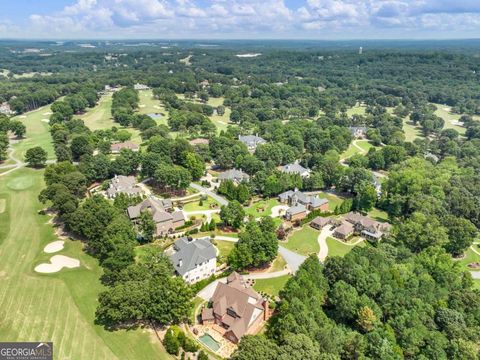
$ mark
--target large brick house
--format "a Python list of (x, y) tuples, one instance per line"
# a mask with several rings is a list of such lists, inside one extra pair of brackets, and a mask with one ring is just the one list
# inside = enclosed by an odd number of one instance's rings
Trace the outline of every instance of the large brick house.
[(255, 291), (251, 288), (247, 287), (242, 276), (235, 272), (228, 276), (226, 283), (219, 282), (211, 299), (208, 308), (203, 309), (201, 314), (202, 324), (215, 323), (224, 329), (223, 336), (235, 344), (239, 342), (243, 335), (254, 334), (260, 330), (267, 317), (268, 311), (268, 302), (264, 299)]

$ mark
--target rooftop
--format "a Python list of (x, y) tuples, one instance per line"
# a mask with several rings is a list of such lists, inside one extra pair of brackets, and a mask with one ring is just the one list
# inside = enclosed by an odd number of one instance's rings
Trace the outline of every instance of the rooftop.
[(216, 258), (216, 250), (215, 248), (208, 239), (195, 239), (184, 237), (174, 242), (174, 249), (177, 251), (169, 257), (177, 273), (183, 276), (188, 272), (194, 269), (199, 265), (212, 259)]

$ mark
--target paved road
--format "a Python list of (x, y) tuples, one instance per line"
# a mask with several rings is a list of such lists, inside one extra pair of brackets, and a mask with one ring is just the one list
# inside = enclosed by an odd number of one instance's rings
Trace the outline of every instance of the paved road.
[(285, 260), (288, 266), (294, 274), (295, 273), (296, 273), (301, 264), (305, 261), (306, 257), (306, 256), (301, 255), (287, 249), (282, 246), (279, 246), (279, 253)]
[(211, 197), (216, 200), (216, 201), (222, 205), (228, 205), (228, 200), (212, 191), (206, 188), (194, 183), (191, 183), (190, 186), (195, 189), (202, 193), (203, 193)]

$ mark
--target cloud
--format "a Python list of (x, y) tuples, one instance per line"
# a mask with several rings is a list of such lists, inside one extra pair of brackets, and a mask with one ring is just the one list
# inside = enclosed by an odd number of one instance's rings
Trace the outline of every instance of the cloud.
[[(80, 37), (197, 37), (251, 37), (255, 38), (272, 37), (357, 37), (381, 37), (389, 34), (402, 35), (404, 31), (410, 31), (420, 34), (433, 31), (436, 26), (450, 35), (454, 31), (480, 34), (480, 0), (301, 0), (293, 7), (292, 1), (280, 0), (82, 0), (68, 0), (72, 2), (59, 12), (43, 15), (33, 13), (30, 17), (30, 27), (26, 27), (25, 33), (47, 36)], [(1, 29), (7, 29), (12, 25), (3, 25)]]

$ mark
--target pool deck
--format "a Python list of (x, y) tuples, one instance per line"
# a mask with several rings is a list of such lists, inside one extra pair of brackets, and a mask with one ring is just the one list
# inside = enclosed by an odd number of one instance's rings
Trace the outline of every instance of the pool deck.
[[(234, 344), (223, 337), (226, 330), (215, 324), (201, 325), (203, 324), (198, 324), (190, 328), (191, 333), (194, 334), (193, 329), (195, 328), (198, 332), (198, 336), (194, 335), (195, 339), (204, 347), (208, 349), (218, 355), (224, 358), (230, 358), (233, 352), (237, 349), (237, 345)], [(219, 343), (220, 347), (216, 352), (199, 339), (202, 336), (206, 334), (210, 335), (217, 343)]]

